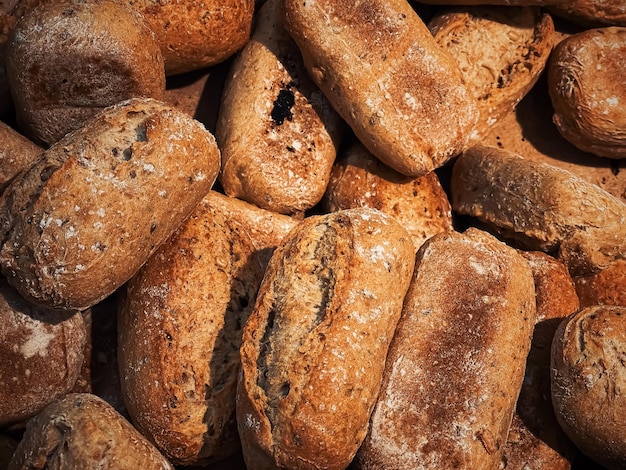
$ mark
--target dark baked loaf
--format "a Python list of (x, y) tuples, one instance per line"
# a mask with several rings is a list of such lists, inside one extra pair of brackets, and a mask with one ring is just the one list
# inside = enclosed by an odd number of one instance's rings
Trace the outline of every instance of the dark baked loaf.
[(215, 181), (219, 170), (220, 156), (214, 138), (202, 125), (185, 114), (155, 100), (134, 99), (109, 108), (47, 150), (37, 162), (13, 181), (0, 197), (0, 263), (3, 273), (22, 295), (34, 302), (54, 308), (84, 309), (105, 298), (127, 281), (193, 210)]

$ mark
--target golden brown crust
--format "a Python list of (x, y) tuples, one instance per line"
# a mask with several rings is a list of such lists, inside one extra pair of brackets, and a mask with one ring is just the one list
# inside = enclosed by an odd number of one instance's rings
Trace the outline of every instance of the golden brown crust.
[(0, 199), (0, 260), (4, 274), (20, 293), (34, 302), (56, 308), (84, 309), (105, 298), (132, 276), (162, 242), (167, 239), (209, 190), (219, 171), (219, 151), (213, 137), (199, 122), (159, 102), (148, 99), (134, 99), (109, 108), (47, 150), (39, 160), (8, 187)]
[(357, 469), (409, 468), (413, 469), (498, 468), (524, 373), (525, 360), (529, 350), (535, 317), (535, 297), (533, 279), (528, 263), (514, 250), (486, 233), (475, 229), (462, 233), (437, 234), (424, 243), (418, 253), (412, 282), (405, 299), (402, 314), (387, 357), (380, 395), (371, 417), (368, 434), (357, 455)]
[(563, 137), (580, 149), (603, 157), (619, 159), (626, 157), (626, 91), (621, 80), (615, 78), (626, 76), (626, 27), (607, 27), (582, 32), (566, 38), (557, 45), (551, 58), (548, 70), (548, 82), (550, 95), (554, 110), (553, 120)]
[(254, 0), (126, 0), (129, 4), (142, 13), (150, 27), (155, 33), (163, 55), (167, 75), (179, 74), (215, 65), (223, 61), (241, 49), (249, 38), (253, 20)]
[(449, 9), (435, 15), (427, 25), (438, 43), (452, 53), (459, 65), (468, 85), (476, 100), (480, 115), (468, 145), (481, 142), (491, 129), (501, 118), (512, 110), (534, 85), (545, 68), (554, 40), (554, 26), (550, 16), (542, 12), (539, 7), (514, 7), (508, 6), (479, 6)]
[(28, 168), (41, 154), (44, 150), (3, 122), (0, 122), (0, 195), (12, 178), (22, 171)]
[(245, 200), (264, 209), (286, 214), (303, 212), (318, 203), (324, 194), (342, 134), (344, 124), (321, 92), (310, 79), (304, 66), (297, 46), (285, 30), (282, 20), (282, 0), (270, 0), (264, 4), (256, 17), (255, 29), (250, 40), (234, 61), (226, 82), (216, 128), (216, 137), (223, 155), (223, 165), (220, 175), (220, 181), (227, 195)]
[(235, 416), (235, 397), (242, 329), (254, 304), (255, 297), (264, 271), (256, 256), (251, 240), (238, 224), (211, 207), (209, 200), (205, 199), (167, 242), (155, 253), (129, 282), (119, 315), (119, 356), (124, 396), (133, 423), (175, 464), (201, 465), (232, 455), (239, 447)]
[(298, 45), (309, 73), (337, 111), (352, 128), (359, 139), (372, 153), (397, 171), (409, 176), (421, 176), (444, 164), (462, 149), (477, 120), (477, 110), (454, 58), (437, 44), (425, 25), (409, 3), (403, 0), (369, 1), (289, 0), (285, 2), (286, 27)]
[(359, 207), (369, 207), (377, 209), (396, 218), (412, 237), (416, 251), (429, 238), (435, 234), (452, 230), (452, 221), (451, 206), (435, 171), (418, 178), (408, 177), (398, 173), (374, 157), (358, 140), (348, 148), (345, 153), (334, 163), (329, 184), (323, 200), (323, 207), (330, 212)]
[(413, 267), (414, 252), (409, 234), (392, 218), (368, 207), (307, 218), (296, 227), (274, 253), (261, 286), (255, 307), (245, 328), (241, 351), (242, 369), (237, 394), (237, 418), (246, 462), (249, 468), (346, 468), (366, 433), (368, 418), (377, 395), (385, 356), (397, 321)]
[(561, 323), (555, 335), (552, 347), (551, 371), (552, 397), (555, 413), (562, 428), (581, 451), (606, 468), (613, 469), (623, 468), (626, 458), (626, 443), (623, 424), (626, 419), (626, 397), (620, 392), (626, 388), (626, 376), (624, 372), (623, 359), (626, 354), (626, 308), (622, 306), (592, 306), (580, 310)]
[(443, 5), (447, 6), (452, 5), (479, 6), (483, 5), (506, 6), (547, 6), (568, 1), (569, 0), (422, 0), (421, 3), (432, 5)]
[(626, 11), (622, 0), (570, 0), (561, 2), (549, 6), (548, 10), (552, 15), (566, 18), (587, 27), (612, 26), (626, 26)]
[(55, 399), (70, 391), (77, 379), (83, 362), (86, 339), (86, 330), (81, 313), (65, 313), (36, 307), (25, 301), (4, 279), (0, 279), (0, 312), (2, 319), (0, 323), (0, 401), (0, 426), (23, 421), (35, 415), (46, 405)]
[(82, 126), (85, 121), (104, 108), (129, 98), (144, 97), (162, 99), (165, 88), (165, 75), (162, 55), (153, 33), (140, 14), (123, 2), (115, 0), (62, 0), (51, 2), (44, 2), (22, 16), (11, 32), (7, 45), (6, 60), (7, 73), (20, 127), (27, 136), (38, 142), (52, 144), (69, 132)]
[(574, 279), (575, 285), (582, 307), (588, 307), (596, 305), (609, 305), (626, 306), (626, 260), (618, 260), (606, 268), (596, 273), (586, 276), (578, 277)]
[(14, 470), (26, 468), (34, 469), (95, 468), (114, 468), (122, 470), (135, 470), (139, 468), (147, 470), (173, 470), (173, 466), (127, 421), (108, 404), (97, 396), (89, 394), (69, 394), (50, 404), (28, 424), (26, 431), (16, 450), (8, 468)]

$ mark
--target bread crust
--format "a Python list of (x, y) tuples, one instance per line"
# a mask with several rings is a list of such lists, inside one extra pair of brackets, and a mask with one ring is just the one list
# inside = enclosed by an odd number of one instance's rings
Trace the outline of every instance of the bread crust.
[(413, 247), (408, 233), (392, 218), (368, 207), (307, 218), (297, 226), (276, 250), (267, 269), (254, 309), (244, 329), (241, 352), (242, 368), (237, 391), (237, 419), (246, 463), (249, 469), (270, 468), (347, 468), (365, 434), (368, 418), (377, 395), (385, 356), (397, 321), (413, 267)]
[(0, 195), (8, 184), (17, 174), (26, 169), (43, 153), (43, 149), (0, 120)]
[(562, 17), (580, 24), (586, 27), (617, 26), (626, 26), (626, 13), (622, 0), (569, 0), (571, 1), (561, 2), (549, 6), (548, 10), (552, 15)]
[(548, 67), (548, 84), (551, 101), (554, 108), (553, 120), (562, 136), (579, 149), (603, 157), (618, 159), (626, 157), (626, 91), (621, 80), (615, 78), (626, 76), (626, 27), (608, 27), (583, 31), (564, 39), (556, 46)]
[(85, 121), (106, 107), (130, 98), (143, 97), (162, 99), (165, 89), (165, 75), (162, 55), (153, 33), (141, 15), (124, 2), (116, 0), (61, 0), (52, 2), (43, 2), (23, 15), (12, 30), (7, 44), (6, 59), (7, 74), (20, 128), (29, 137), (39, 143), (52, 144), (69, 132), (82, 126)]
[(122, 470), (131, 470), (139, 468), (150, 470), (173, 470), (174, 468), (136, 429), (109, 405), (97, 396), (90, 394), (68, 394), (50, 404), (39, 414), (29, 422), (23, 438), (18, 445), (8, 468), (14, 470), (26, 468), (35, 469), (92, 468), (114, 468)]
[(591, 274), (587, 276), (576, 277), (574, 280), (577, 293), (580, 299), (581, 307), (590, 307), (596, 305), (614, 305), (626, 307), (626, 260), (617, 260), (606, 268), (596, 273)]
[(432, 236), (419, 250), (412, 280), (386, 362), (380, 394), (370, 420), (369, 432), (356, 456), (356, 469), (451, 469), (455, 468), (498, 469), (509, 427), (522, 381), (535, 318), (535, 295), (532, 274), (527, 262), (514, 250), (486, 233), (474, 228), (463, 233), (453, 232)]
[(443, 165), (463, 148), (478, 118), (476, 106), (454, 58), (438, 45), (418, 15), (406, 0), (346, 1), (317, 0), (313, 1), (287, 0), (285, 4), (285, 25), (301, 50), (305, 65), (314, 81), (369, 151), (395, 170), (408, 176), (421, 176)]
[(244, 230), (210, 205), (210, 200), (204, 199), (178, 230), (146, 263), (128, 283), (118, 318), (118, 351), (124, 398), (133, 422), (174, 464), (191, 465), (205, 465), (233, 454), (239, 447), (235, 415), (235, 397), (242, 329), (252, 308), (264, 270), (256, 256), (252, 242)]
[(35, 164), (13, 181), (0, 198), (0, 262), (3, 274), (28, 300), (48, 307), (64, 309), (85, 309), (108, 296), (130, 278), (157, 248), (169, 237), (209, 190), (219, 172), (220, 156), (214, 138), (200, 123), (160, 102), (149, 99), (134, 99), (109, 108), (47, 150)]
[(429, 21), (428, 27), (438, 43), (452, 54), (458, 62), (470, 90), (476, 99), (480, 117), (467, 145), (481, 143), (493, 126), (505, 115), (512, 111), (534, 85), (546, 66), (554, 41), (554, 26), (550, 15), (543, 13), (539, 7), (516, 7), (508, 6), (481, 6), (448, 8), (437, 14)]

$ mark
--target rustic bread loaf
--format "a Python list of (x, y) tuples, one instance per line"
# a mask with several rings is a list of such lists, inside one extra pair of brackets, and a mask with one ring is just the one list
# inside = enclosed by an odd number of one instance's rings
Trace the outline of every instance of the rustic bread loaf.
[(596, 273), (585, 276), (578, 277), (574, 279), (576, 290), (583, 308), (597, 305), (607, 305), (626, 306), (626, 260), (617, 260), (606, 268)]
[(77, 379), (83, 362), (86, 339), (86, 330), (81, 313), (67, 313), (38, 308), (26, 301), (0, 277), (0, 359), (0, 426), (24, 421), (38, 413), (42, 408), (55, 399), (70, 391)]
[(393, 218), (373, 209), (360, 208), (307, 218), (297, 226), (274, 252), (261, 286), (254, 309), (244, 329), (241, 351), (242, 369), (237, 390), (237, 421), (247, 468), (343, 469), (350, 463), (366, 432), (368, 419), (379, 389), (383, 365), (413, 269), (414, 251), (409, 235)]
[(550, 379), (550, 353), (552, 340), (560, 321), (579, 309), (579, 302), (574, 285), (565, 265), (545, 253), (539, 252), (520, 252), (528, 262), (534, 278), (537, 314), (530, 351), (527, 358), (524, 379), (509, 432), (503, 455), (503, 468), (507, 470), (569, 470), (576, 455), (576, 448), (559, 426), (552, 407)]
[(9, 465), (9, 470), (30, 469), (60, 469), (64, 468), (87, 469), (91, 468), (125, 470), (135, 470), (139, 468), (147, 470), (173, 470), (173, 466), (127, 421), (108, 404), (97, 396), (90, 394), (69, 394), (48, 405), (45, 409), (29, 422), (25, 433), (17, 448)]
[(626, 397), (622, 392), (626, 387), (623, 358), (626, 354), (626, 308), (622, 306), (593, 306), (582, 309), (562, 322), (556, 332), (552, 346), (551, 367), (552, 400), (557, 418), (562, 428), (580, 450), (607, 469), (622, 469), (626, 464), (626, 440), (624, 424), (626, 420)]
[(107, 297), (131, 277), (148, 258), (174, 231), (191, 212), (211, 187), (219, 171), (220, 157), (214, 138), (198, 121), (157, 101), (149, 99), (134, 99), (109, 108), (47, 150), (35, 165), (15, 179), (0, 197), (0, 263), (3, 273), (22, 295), (36, 303), (56, 308), (84, 309)]
[(626, 259), (626, 238), (623, 233), (626, 222), (626, 204), (597, 186), (587, 182), (570, 172), (548, 165), (534, 162), (502, 149), (478, 146), (467, 150), (457, 159), (452, 170), (451, 183), (451, 202), (454, 211), (476, 217), (504, 236), (530, 249), (558, 253), (559, 258), (568, 268), (572, 277), (584, 276), (600, 270), (619, 259)]
[(386, 362), (380, 394), (371, 417), (369, 431), (356, 457), (356, 469), (498, 469), (522, 381), (535, 318), (535, 294), (532, 274), (527, 262), (513, 249), (483, 231), (470, 229), (463, 233), (453, 232), (434, 235), (418, 251), (414, 274)]
[(603, 157), (619, 159), (626, 157), (626, 87), (622, 79), (616, 78), (626, 76), (626, 27), (609, 27), (589, 30), (573, 35), (563, 40), (556, 46), (550, 61), (548, 71), (548, 82), (551, 101), (554, 108), (553, 120), (563, 137), (580, 149)]
[(489, 5), (518, 6), (547, 6), (559, 3), (564, 3), (569, 0), (423, 0), (419, 3), (423, 3), (429, 5), (442, 5), (446, 6), (453, 5), (460, 5), (475, 6)]
[(335, 108), (370, 152), (400, 173), (417, 178), (444, 164), (463, 148), (478, 118), (475, 100), (468, 90), (459, 67), (450, 53), (438, 45), (418, 15), (406, 0), (379, 0), (366, 2), (318, 0), (314, 1), (286, 0), (285, 5), (285, 25), (301, 50), (304, 62), (311, 76)]
[(215, 133), (223, 158), (220, 180), (225, 193), (230, 196), (239, 198), (265, 209), (285, 214), (300, 213), (316, 205), (324, 194), (342, 133), (344, 123), (309, 77), (302, 61), (298, 47), (285, 30), (283, 23), (282, 0), (269, 0), (261, 8), (256, 17), (255, 29), (250, 40), (235, 59), (226, 82)]
[(328, 187), (323, 200), (324, 209), (330, 212), (359, 207), (369, 207), (377, 209), (396, 218), (412, 237), (416, 251), (429, 238), (435, 234), (452, 230), (452, 221), (451, 206), (436, 173), (432, 172), (417, 178), (405, 176), (392, 169), (373, 156), (360, 142), (356, 141), (342, 154), (333, 167)]
[(0, 193), (2, 193), (8, 184), (17, 174), (26, 169), (40, 156), (43, 150), (38, 146), (8, 125), (0, 121)]
[(171, 238), (164, 243), (129, 282), (120, 310), (118, 324), (118, 352), (124, 397), (132, 422), (173, 464), (202, 465), (229, 456), (239, 448), (235, 411), (235, 399), (242, 329), (252, 308), (264, 270), (255, 255), (255, 249), (248, 235), (237, 223), (211, 207), (209, 200), (204, 199)]
[(476, 99), (479, 112), (479, 118), (468, 144), (480, 143), (498, 121), (516, 107), (519, 102), (535, 84), (544, 69), (553, 46), (554, 36), (554, 27), (551, 17), (538, 7), (514, 7), (508, 6), (483, 6), (448, 8), (436, 14), (428, 23), (428, 27), (438, 43), (453, 55), (465, 77), (469, 89)]
[(249, 38), (253, 20), (254, 0), (173, 0), (163, 1), (141, 0), (124, 0), (142, 14), (155, 34), (163, 56), (167, 75), (175, 75), (211, 66), (222, 62), (242, 48)]
[(567, 1), (562, 1), (548, 6), (548, 10), (552, 15), (562, 17), (580, 24), (585, 27), (616, 26), (626, 26), (626, 11), (622, 0), (571, 0)]
[(142, 16), (128, 5), (118, 0), (61, 0), (43, 3), (23, 15), (12, 30), (7, 44), (6, 65), (11, 92), (21, 130), (33, 140), (50, 145), (70, 131), (81, 127), (85, 121), (104, 108), (129, 98), (144, 97), (162, 99), (165, 88), (165, 75), (162, 55), (153, 33), (145, 22)]

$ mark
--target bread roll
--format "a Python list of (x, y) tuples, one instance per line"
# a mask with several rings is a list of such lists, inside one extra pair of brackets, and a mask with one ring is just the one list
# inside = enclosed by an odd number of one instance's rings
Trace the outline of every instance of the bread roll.
[(437, 14), (429, 21), (428, 26), (436, 41), (455, 57), (477, 102), (480, 115), (468, 145), (480, 143), (498, 121), (517, 106), (519, 102), (535, 84), (544, 69), (553, 46), (554, 36), (554, 27), (551, 17), (538, 7), (515, 7), (507, 6), (483, 6), (448, 8)]
[(582, 452), (608, 469), (623, 469), (626, 464), (626, 440), (624, 424), (626, 420), (626, 398), (622, 392), (626, 387), (623, 359), (626, 354), (626, 308), (621, 306), (592, 306), (580, 310), (561, 323), (555, 335), (552, 346), (551, 373), (552, 400), (557, 418), (562, 428)]
[(435, 234), (452, 230), (452, 217), (450, 204), (436, 173), (432, 172), (419, 178), (408, 177), (398, 173), (374, 157), (358, 140), (348, 148), (345, 153), (335, 162), (328, 187), (323, 200), (323, 206), (329, 212), (359, 207), (369, 207), (377, 209), (396, 218), (412, 237), (416, 251), (429, 238)]
[(453, 232), (432, 236), (418, 251), (413, 277), (386, 361), (381, 390), (371, 418), (368, 433), (356, 457), (356, 469), (498, 469), (522, 380), (536, 313), (533, 277), (527, 262), (513, 249), (484, 232), (470, 228), (464, 234)]
[(282, 0), (270, 0), (264, 4), (256, 17), (255, 29), (250, 40), (234, 61), (225, 85), (216, 130), (216, 138), (222, 151), (223, 159), (220, 181), (227, 195), (239, 198), (265, 209), (285, 214), (300, 213), (316, 205), (324, 195), (343, 129), (343, 123), (323, 95), (311, 81), (304, 66), (297, 46), (285, 30), (283, 23)]
[(559, 3), (564, 3), (568, 0), (422, 0), (420, 3), (431, 5), (443, 5), (447, 6), (452, 5), (466, 5), (471, 6), (492, 5), (499, 6), (497, 5), (510, 6), (547, 6)]
[(6, 124), (0, 121), (0, 192), (1, 194), (13, 177), (30, 166), (43, 152), (41, 148)]
[(551, 58), (548, 73), (549, 92), (554, 110), (553, 120), (562, 136), (581, 150), (603, 157), (619, 159), (626, 158), (626, 91), (623, 80), (616, 78), (626, 76), (626, 27), (611, 27), (584, 31), (566, 38), (557, 45)]
[(171, 238), (155, 253), (129, 282), (121, 306), (118, 323), (118, 351), (124, 396), (132, 421), (174, 464), (201, 465), (232, 455), (239, 447), (235, 414), (235, 397), (242, 329), (252, 308), (264, 270), (254, 255), (254, 247), (246, 233), (235, 221), (229, 220), (204, 199)]
[(406, 0), (379, 0), (364, 2), (317, 0), (313, 1), (287, 0), (285, 4), (286, 26), (301, 50), (305, 65), (313, 79), (369, 151), (395, 170), (408, 176), (419, 177), (443, 165), (463, 148), (477, 120), (476, 104), (452, 55), (438, 45), (418, 15)]
[(87, 469), (133, 470), (140, 468), (147, 470), (173, 470), (173, 466), (129, 423), (109, 405), (97, 396), (89, 394), (69, 394), (53, 402), (29, 422), (25, 433), (17, 448), (9, 465), (9, 470), (66, 468)]
[(144, 16), (150, 28), (154, 31), (163, 56), (167, 75), (179, 74), (215, 65), (225, 60), (242, 48), (249, 38), (253, 19), (254, 7), (254, 0), (173, 0), (157, 2), (149, 0), (125, 0)]
[(0, 263), (3, 273), (21, 294), (35, 303), (60, 309), (85, 309), (108, 296), (131, 277), (164, 240), (169, 237), (209, 190), (219, 171), (219, 151), (213, 137), (199, 122), (155, 100), (134, 99), (109, 108), (47, 150), (39, 160), (8, 187), (0, 199)]
[(50, 145), (69, 132), (82, 126), (86, 120), (104, 108), (129, 98), (144, 97), (162, 99), (165, 88), (165, 75), (162, 55), (153, 33), (140, 14), (123, 2), (116, 0), (60, 0), (51, 2), (43, 2), (20, 18), (12, 30), (7, 45), (6, 68), (20, 128), (30, 139)]
[(537, 313), (530, 351), (527, 358), (524, 379), (509, 432), (503, 455), (503, 468), (507, 470), (569, 470), (576, 455), (576, 448), (559, 426), (552, 407), (550, 381), (550, 350), (555, 331), (562, 319), (579, 309), (579, 301), (571, 278), (565, 266), (550, 256), (540, 252), (521, 252), (529, 264), (534, 277)]
[(626, 26), (626, 11), (624, 8), (623, 0), (571, 0), (567, 1), (560, 1), (554, 5), (550, 5), (549, 11), (552, 15), (562, 17), (580, 24), (585, 27), (614, 26)]
[(568, 268), (572, 277), (583, 276), (600, 270), (617, 260), (626, 258), (626, 238), (623, 233), (626, 222), (626, 204), (597, 186), (587, 182), (567, 171), (548, 165), (531, 161), (504, 150), (486, 147), (474, 147), (464, 152), (454, 164), (451, 180), (451, 201), (453, 209), (459, 213), (476, 217), (506, 237), (530, 249), (558, 253), (559, 258)]
[(579, 297), (582, 307), (589, 307), (597, 305), (607, 305), (626, 306), (626, 260), (617, 260), (606, 268), (596, 273), (585, 276), (578, 277), (574, 279), (576, 290)]
[(38, 308), (25, 301), (0, 277), (0, 359), (0, 426), (24, 421), (38, 413), (42, 408), (55, 399), (70, 391), (77, 379), (83, 362), (86, 339), (86, 330), (81, 313), (67, 313)]
[(368, 418), (378, 393), (383, 365), (413, 269), (414, 251), (409, 235), (393, 218), (373, 209), (360, 208), (307, 218), (292, 231), (272, 256), (260, 289), (254, 309), (244, 329), (241, 351), (242, 369), (237, 390), (237, 421), (247, 468), (344, 469), (350, 463), (366, 432)]

